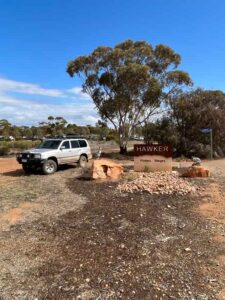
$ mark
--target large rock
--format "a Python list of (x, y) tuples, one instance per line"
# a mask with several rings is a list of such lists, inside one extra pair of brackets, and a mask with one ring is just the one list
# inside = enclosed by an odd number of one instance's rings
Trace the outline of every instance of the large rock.
[(182, 177), (187, 177), (191, 178), (196, 177), (209, 177), (210, 175), (210, 174), (209, 170), (205, 169), (204, 167), (198, 166), (193, 166), (189, 168), (182, 174)]
[(111, 160), (105, 159), (100, 159), (98, 160), (93, 160), (92, 169), (92, 173), (91, 177), (94, 179), (107, 179), (105, 178), (117, 179), (120, 177), (123, 172), (123, 167), (119, 164)]

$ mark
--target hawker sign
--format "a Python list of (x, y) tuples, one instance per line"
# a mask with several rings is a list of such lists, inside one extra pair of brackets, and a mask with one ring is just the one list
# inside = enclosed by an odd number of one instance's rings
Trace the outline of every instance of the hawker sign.
[(172, 169), (172, 149), (171, 145), (151, 144), (137, 144), (135, 145), (134, 146), (134, 170), (137, 171), (147, 172), (150, 171), (171, 171)]

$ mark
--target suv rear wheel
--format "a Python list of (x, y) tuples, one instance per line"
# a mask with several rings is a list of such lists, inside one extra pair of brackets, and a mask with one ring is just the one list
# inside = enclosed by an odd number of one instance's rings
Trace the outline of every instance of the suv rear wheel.
[(79, 161), (79, 166), (83, 168), (85, 168), (87, 165), (87, 161), (88, 161), (86, 156), (85, 155), (81, 155)]
[(46, 160), (42, 166), (42, 170), (44, 174), (49, 175), (55, 173), (57, 169), (57, 164), (54, 160), (48, 159), (50, 160)]

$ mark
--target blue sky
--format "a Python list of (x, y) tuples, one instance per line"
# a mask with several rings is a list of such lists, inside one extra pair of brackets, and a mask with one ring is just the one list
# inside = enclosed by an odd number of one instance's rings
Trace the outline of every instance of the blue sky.
[(112, 46), (126, 39), (145, 40), (154, 45), (161, 43), (168, 45), (178, 52), (182, 57), (181, 69), (188, 71), (196, 86), (212, 89), (220, 89), (225, 91), (225, 0), (219, 0), (130, 0), (111, 0), (105, 1), (91, 0), (0, 0), (0, 118), (8, 118), (12, 123), (31, 125), (46, 119), (48, 115), (61, 115), (71, 122), (79, 124), (94, 124), (98, 118), (97, 114), (90, 99), (81, 93), (79, 80), (70, 78), (65, 70), (67, 62), (79, 55), (88, 54), (96, 47), (100, 45), (107, 45)]

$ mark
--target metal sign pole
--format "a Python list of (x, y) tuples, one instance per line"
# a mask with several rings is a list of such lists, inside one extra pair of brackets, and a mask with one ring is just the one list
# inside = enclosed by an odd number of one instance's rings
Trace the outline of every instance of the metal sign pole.
[(200, 129), (201, 132), (206, 134), (210, 133), (210, 144), (211, 152), (210, 150), (211, 154), (210, 152), (211, 159), (213, 159), (213, 129), (211, 128), (204, 128)]
[(211, 159), (213, 159), (213, 138), (212, 129), (211, 127), (210, 133), (210, 137), (211, 151)]

